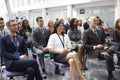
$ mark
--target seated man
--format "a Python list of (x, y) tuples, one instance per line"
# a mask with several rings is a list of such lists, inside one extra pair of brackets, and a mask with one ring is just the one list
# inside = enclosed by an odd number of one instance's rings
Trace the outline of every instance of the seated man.
[(102, 57), (102, 59), (106, 59), (106, 62), (108, 74), (108, 80), (114, 80), (114, 77), (112, 71), (115, 70), (114, 65), (112, 54), (116, 49), (117, 48), (116, 45), (111, 46), (107, 47), (109, 46), (105, 43), (105, 38), (101, 32), (100, 30), (96, 29), (97, 24), (98, 26), (98, 21), (97, 17), (93, 16), (89, 18), (89, 22), (90, 28), (86, 30), (83, 34), (83, 39), (82, 37), (84, 47), (87, 51), (88, 55), (87, 53), (88, 56), (93, 58), (97, 57), (101, 59)]
[(37, 16), (36, 21), (38, 25), (33, 31), (32, 34), (33, 50), (37, 55), (38, 53), (39, 60), (42, 70), (42, 74), (44, 78), (47, 78), (45, 67), (44, 60), (44, 53), (48, 52), (48, 48), (47, 50), (46, 45), (48, 41), (50, 33), (48, 29), (45, 27), (44, 26), (44, 22), (42, 17), (38, 17)]
[(28, 59), (28, 53), (25, 43), (24, 38), (16, 34), (17, 28), (17, 24), (15, 20), (9, 20), (8, 23), (8, 28), (10, 32), (8, 35), (4, 36), (1, 40), (2, 48), (2, 52), (3, 56), (5, 59), (5, 65), (7, 70), (12, 71), (24, 71), (28, 74), (27, 79), (28, 80), (34, 80), (34, 76), (36, 79), (37, 80), (43, 80), (40, 73), (39, 67), (36, 61), (31, 59)]
[(0, 60), (2, 66), (4, 64), (4, 60), (1, 54), (2, 49), (1, 42), (1, 37), (8, 35), (9, 32), (3, 28), (5, 28), (4, 22), (4, 18), (0, 17), (0, 54), (1, 62)]

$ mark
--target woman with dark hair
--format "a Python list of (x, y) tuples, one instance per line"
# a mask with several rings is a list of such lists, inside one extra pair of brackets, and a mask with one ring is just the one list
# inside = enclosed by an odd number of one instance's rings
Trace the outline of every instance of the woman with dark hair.
[[(120, 18), (116, 20), (115, 27), (115, 31), (113, 37), (113, 41), (118, 43), (119, 45), (120, 43)], [(120, 53), (117, 54), (118, 60), (117, 64), (120, 65)], [(120, 51), (120, 47), (119, 46), (118, 51)]]
[(72, 20), (71, 18), (70, 27), (70, 28), (67, 33), (71, 41), (72, 47), (73, 50), (78, 51), (79, 60), (81, 64), (82, 68), (82, 69), (87, 70), (85, 56), (83, 46), (81, 39), (82, 34), (80, 30), (79, 31), (77, 27), (78, 27), (77, 21), (78, 22), (79, 21), (75, 18), (73, 18)]
[(58, 62), (64, 63), (68, 63), (70, 66), (70, 74), (71, 80), (75, 80), (75, 72), (77, 71), (79, 79), (80, 80), (86, 80), (81, 71), (80, 68), (79, 64), (78, 59), (77, 53), (73, 51), (71, 51), (71, 45), (69, 37), (65, 34), (64, 33), (64, 23), (60, 22), (59, 22), (55, 25), (54, 34), (51, 35), (48, 42), (47, 47), (48, 48), (50, 53), (53, 53), (54, 60)]
[(27, 19), (26, 19), (24, 20), (23, 20), (21, 28), (19, 32), (19, 35), (23, 36), (25, 40), (26, 44), (28, 48), (31, 48), (31, 39), (32, 27), (31, 29), (29, 23)]

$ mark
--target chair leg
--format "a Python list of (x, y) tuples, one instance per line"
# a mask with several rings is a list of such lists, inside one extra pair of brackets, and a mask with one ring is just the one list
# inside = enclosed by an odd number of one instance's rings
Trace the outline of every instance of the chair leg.
[(10, 77), (9, 80), (14, 80), (14, 78), (12, 77)]
[(32, 54), (34, 60), (35, 59), (36, 61), (37, 55)]

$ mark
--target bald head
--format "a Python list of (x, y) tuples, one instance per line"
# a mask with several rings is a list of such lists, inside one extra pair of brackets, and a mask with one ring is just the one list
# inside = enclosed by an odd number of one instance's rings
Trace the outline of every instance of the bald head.
[(96, 28), (96, 27), (98, 24), (98, 18), (96, 16), (92, 16), (88, 19), (89, 23), (91, 29), (92, 27), (92, 29)]

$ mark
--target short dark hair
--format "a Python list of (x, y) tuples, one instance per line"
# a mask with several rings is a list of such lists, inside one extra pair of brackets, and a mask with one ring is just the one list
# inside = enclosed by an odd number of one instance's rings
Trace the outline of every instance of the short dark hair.
[(36, 20), (37, 23), (39, 21), (37, 20), (44, 18), (42, 17), (37, 17)]
[(4, 20), (1, 16), (0, 19), (0, 20)]

